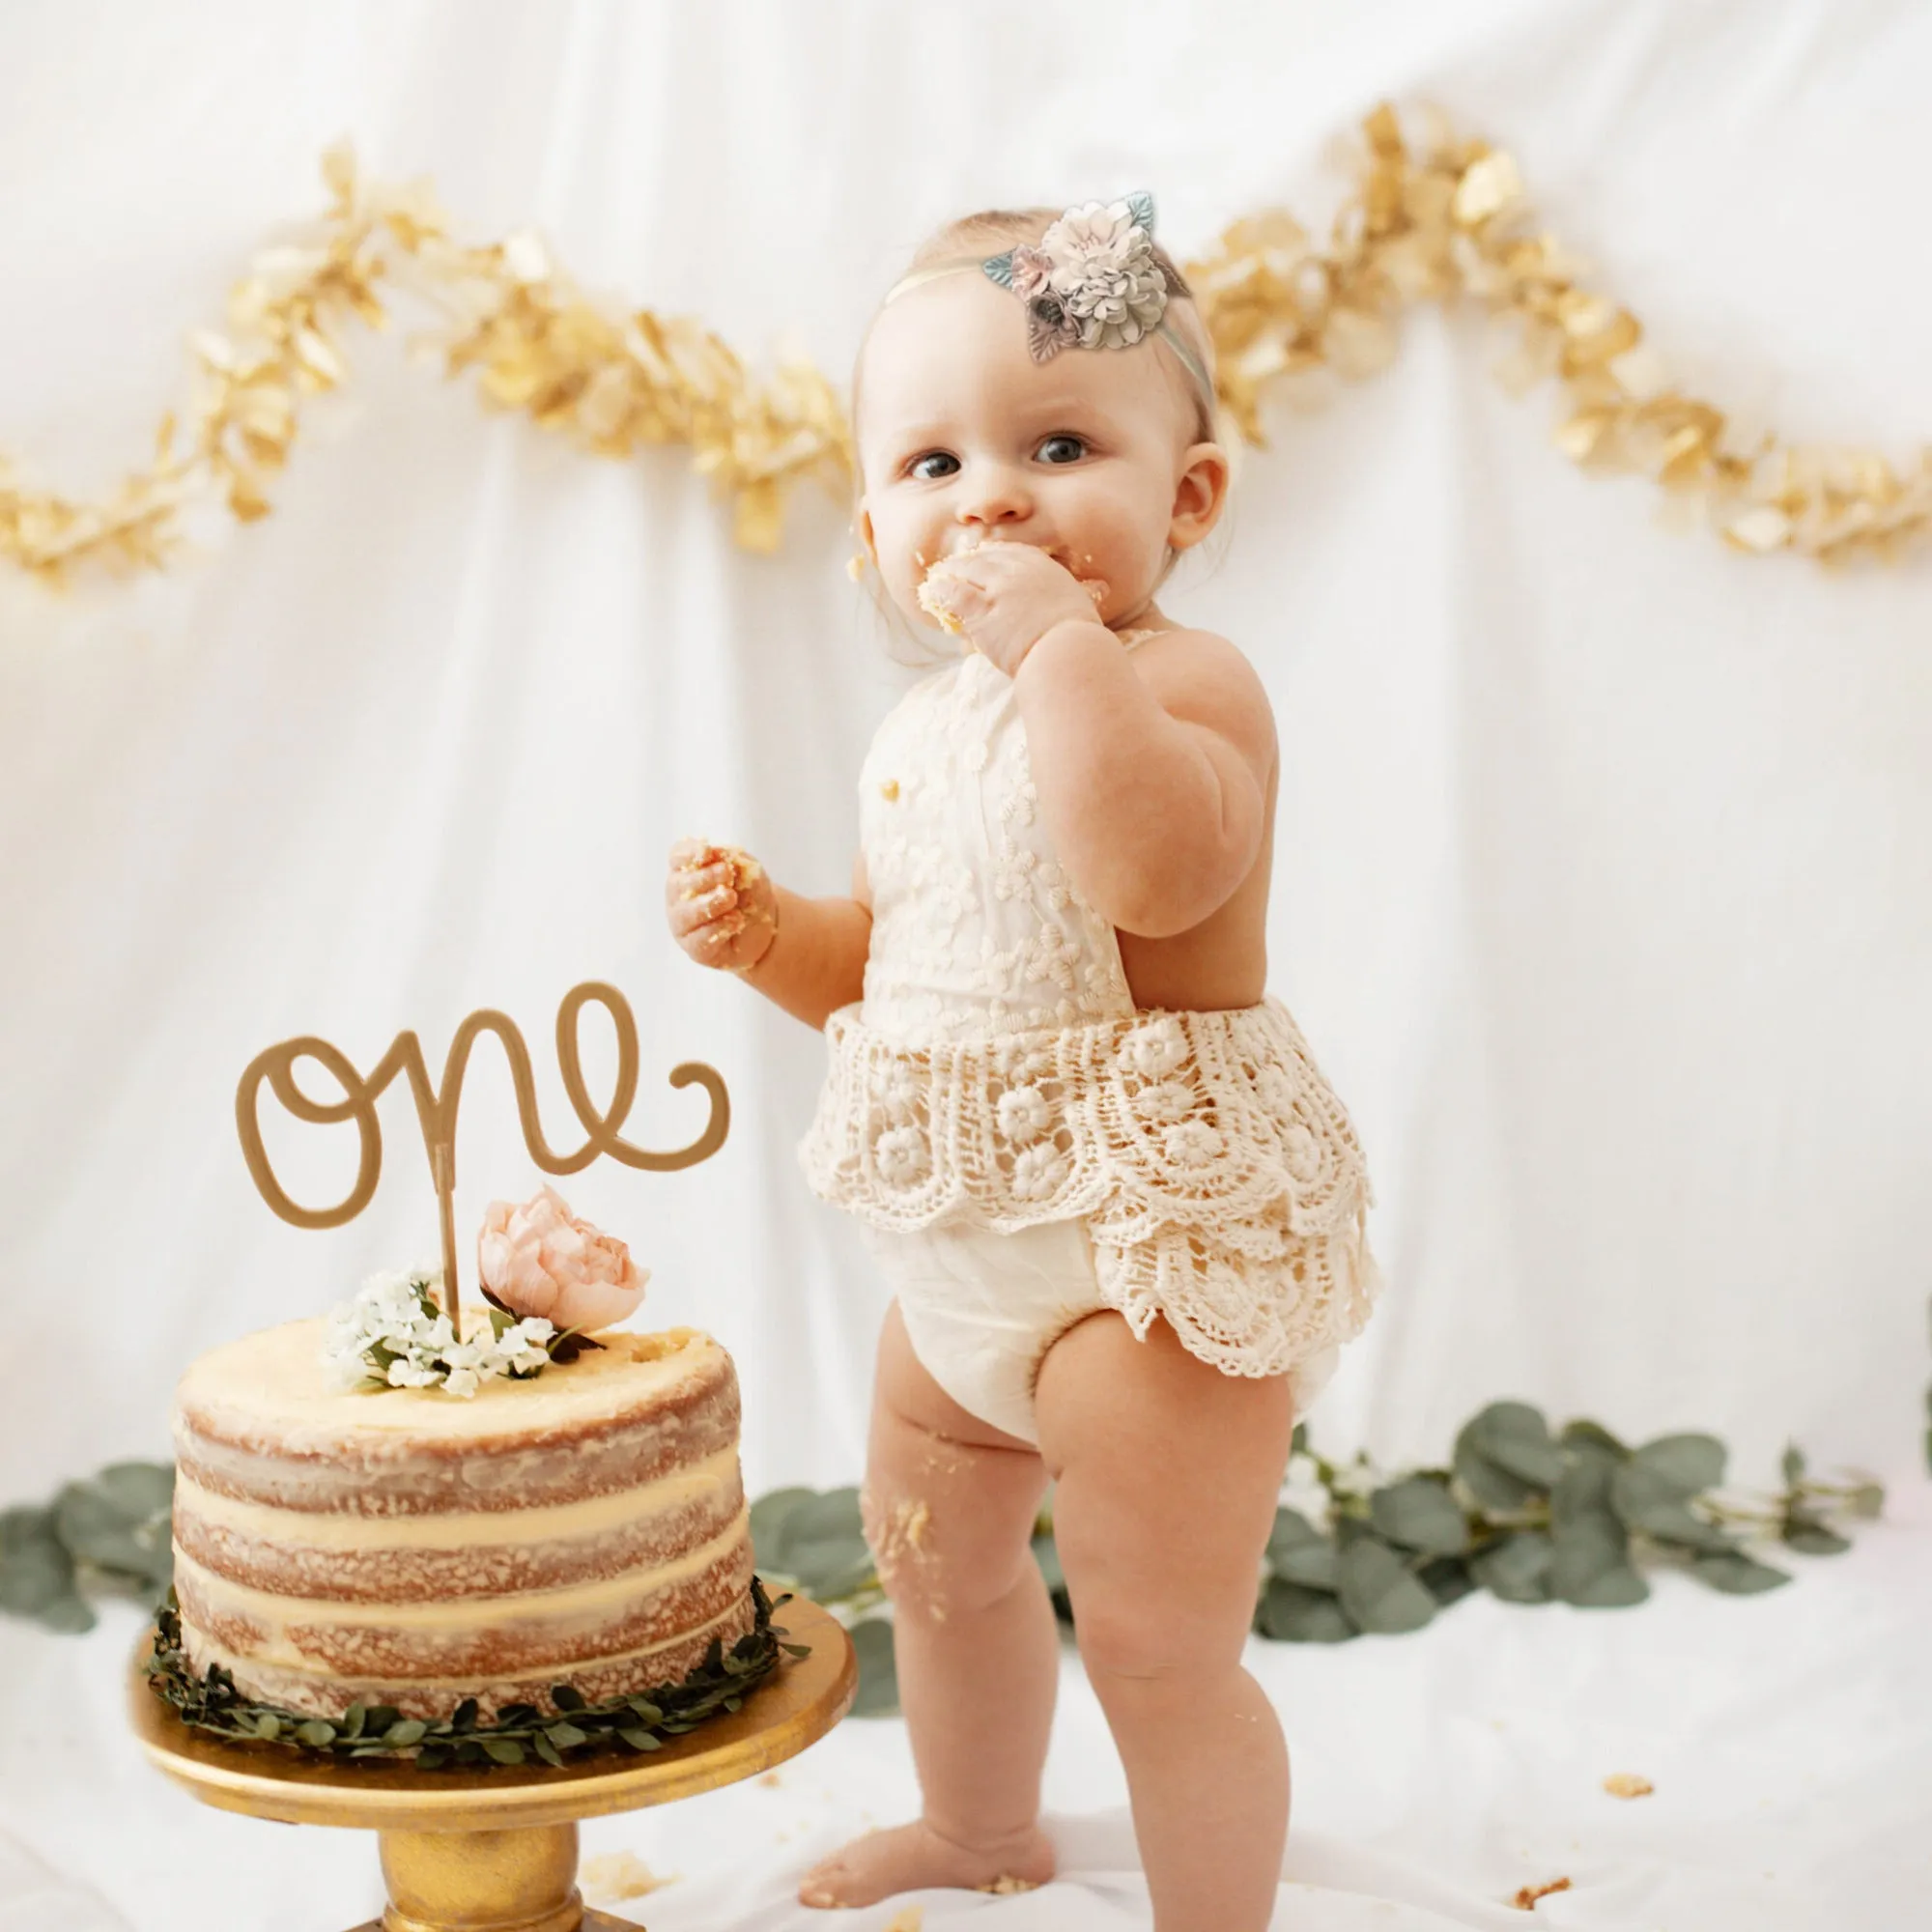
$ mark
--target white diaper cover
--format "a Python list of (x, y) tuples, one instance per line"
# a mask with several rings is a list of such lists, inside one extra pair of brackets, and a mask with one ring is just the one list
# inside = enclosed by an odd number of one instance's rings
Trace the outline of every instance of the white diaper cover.
[[(1046, 1352), (1061, 1336), (1087, 1316), (1113, 1305), (1101, 1288), (1087, 1223), (1076, 1218), (1026, 1226), (1007, 1235), (960, 1222), (901, 1231), (860, 1220), (863, 1238), (897, 1300), (912, 1348), (922, 1364), (948, 1395), (978, 1419), (1037, 1448), (1034, 1386)], [(1298, 1416), (1333, 1377), (1341, 1352), (1333, 1343), (1300, 1361), (1289, 1373)]]

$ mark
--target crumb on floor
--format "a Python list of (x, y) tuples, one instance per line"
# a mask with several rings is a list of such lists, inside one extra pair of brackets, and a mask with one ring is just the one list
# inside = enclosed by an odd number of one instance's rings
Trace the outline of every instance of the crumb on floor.
[(923, 1932), (923, 1914), (922, 1906), (916, 1904), (900, 1910), (884, 1929), (884, 1932)]
[(1527, 1886), (1520, 1888), (1510, 1902), (1514, 1908), (1522, 1911), (1533, 1911), (1538, 1900), (1545, 1896), (1572, 1889), (1573, 1881), (1566, 1876), (1547, 1884), (1535, 1887)]
[(1612, 1796), (1622, 1799), (1634, 1799), (1653, 1794), (1655, 1787), (1649, 1779), (1633, 1773), (1617, 1773), (1604, 1778), (1603, 1788)]
[(677, 1874), (659, 1877), (637, 1856), (628, 1851), (593, 1858), (584, 1862), (579, 1875), (584, 1893), (614, 1901), (640, 1897), (676, 1881)]

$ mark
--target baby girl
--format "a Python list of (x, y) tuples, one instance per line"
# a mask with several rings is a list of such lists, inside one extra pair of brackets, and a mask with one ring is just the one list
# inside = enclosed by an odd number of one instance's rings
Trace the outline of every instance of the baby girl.
[(859, 535), (897, 612), (957, 640), (880, 726), (860, 778), (861, 846), (850, 897), (806, 898), (776, 885), (743, 851), (686, 839), (672, 849), (666, 909), (678, 944), (827, 1035), (831, 1068), (801, 1157), (814, 1191), (854, 1214), (894, 1293), (880, 1340), (863, 1507), (895, 1620), (900, 1691), (923, 1799), (918, 1821), (859, 1838), (806, 1876), (805, 1904), (854, 1907), (922, 1886), (1021, 1889), (1054, 1874), (1037, 1804), (1061, 1659), (1055, 1616), (1030, 1544), (1047, 1484), (1081, 1657), (1122, 1757), (1158, 1932), (1262, 1932), (1273, 1910), (1287, 1827), (1290, 1773), (1279, 1721), (1241, 1660), (1294, 1424), (1370, 1312), (1377, 1277), (1362, 1233), (1371, 1195), (1354, 1131), (1266, 980), (1264, 937), (1279, 755), (1265, 689), (1233, 642), (1171, 619), (1153, 600), (1178, 556), (1209, 534), (1225, 506), (1230, 463), (1216, 437), (1210, 345), (1185, 282), (1154, 241), (1149, 197), (1105, 206), (969, 215), (926, 242), (874, 315), (854, 378)]

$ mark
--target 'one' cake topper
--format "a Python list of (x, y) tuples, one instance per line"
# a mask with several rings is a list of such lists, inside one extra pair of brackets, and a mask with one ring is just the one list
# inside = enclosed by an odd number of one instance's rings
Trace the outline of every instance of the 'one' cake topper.
[[(236, 1096), (237, 1125), (250, 1176), (274, 1213), (299, 1228), (318, 1229), (341, 1226), (362, 1211), (374, 1195), (381, 1172), (382, 1137), (375, 1103), (399, 1072), (407, 1073), (439, 1201), (442, 1262), (442, 1308), (461, 1336), (454, 1215), (456, 1127), (470, 1048), (480, 1032), (494, 1033), (502, 1043), (512, 1077), (526, 1148), (543, 1173), (560, 1176), (579, 1172), (604, 1153), (632, 1168), (662, 1172), (682, 1169), (706, 1159), (724, 1144), (729, 1125), (729, 1100), (723, 1078), (705, 1063), (682, 1062), (668, 1076), (671, 1088), (700, 1084), (711, 1096), (710, 1120), (697, 1139), (684, 1148), (662, 1153), (637, 1147), (620, 1136), (639, 1086), (639, 1051), (634, 1013), (620, 992), (607, 982), (587, 981), (571, 988), (558, 1009), (555, 1031), (558, 1063), (569, 1100), (587, 1135), (583, 1146), (571, 1154), (553, 1151), (542, 1132), (528, 1050), (517, 1026), (498, 1009), (481, 1009), (466, 1016), (451, 1040), (440, 1088), (431, 1084), (417, 1034), (402, 1031), (367, 1077), (335, 1046), (312, 1035), (282, 1041), (258, 1054), (242, 1074)], [(260, 1089), (266, 1080), (285, 1111), (304, 1122), (327, 1125), (353, 1120), (359, 1137), (359, 1164), (355, 1182), (340, 1202), (326, 1208), (303, 1208), (282, 1189), (267, 1155), (258, 1116)], [(582, 1009), (594, 1002), (608, 1011), (615, 1031), (617, 1077), (609, 1106), (600, 1111), (584, 1082), (578, 1037)], [(303, 1059), (314, 1060), (343, 1090), (340, 1100), (314, 1099), (296, 1083), (294, 1067)]]

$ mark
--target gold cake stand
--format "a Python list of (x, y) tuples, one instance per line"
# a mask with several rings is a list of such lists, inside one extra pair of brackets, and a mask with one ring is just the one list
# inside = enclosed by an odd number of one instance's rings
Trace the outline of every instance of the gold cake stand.
[(152, 1762), (207, 1804), (269, 1820), (377, 1831), (389, 1899), (384, 1915), (354, 1932), (641, 1932), (635, 1922), (585, 1907), (576, 1885), (580, 1820), (663, 1804), (753, 1776), (803, 1751), (829, 1731), (849, 1709), (857, 1688), (856, 1657), (842, 1626), (822, 1608), (795, 1596), (777, 1613), (791, 1641), (810, 1645), (810, 1658), (789, 1661), (748, 1694), (739, 1712), (719, 1715), (648, 1755), (555, 1768), (536, 1766), (418, 1771), (404, 1765), (336, 1765), (225, 1741), (188, 1727), (149, 1687), (143, 1665), (152, 1650), (152, 1632), (135, 1652), (129, 1693), (131, 1725)]

